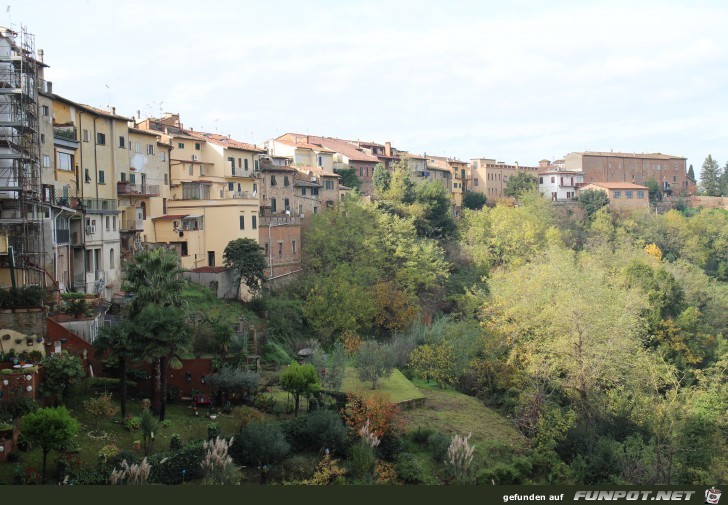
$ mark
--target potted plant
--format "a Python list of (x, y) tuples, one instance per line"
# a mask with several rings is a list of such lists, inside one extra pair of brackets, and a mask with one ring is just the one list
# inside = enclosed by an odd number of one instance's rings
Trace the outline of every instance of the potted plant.
[(43, 337), (41, 336), (37, 336), (36, 338), (36, 342), (39, 343), (43, 343)]

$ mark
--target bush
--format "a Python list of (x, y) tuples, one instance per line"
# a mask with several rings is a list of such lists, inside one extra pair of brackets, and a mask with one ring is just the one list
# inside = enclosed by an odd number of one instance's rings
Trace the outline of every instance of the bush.
[(38, 403), (31, 399), (26, 397), (15, 397), (4, 402), (0, 407), (0, 420), (20, 418), (29, 413), (35, 412), (39, 407)]
[(403, 442), (401, 438), (393, 434), (387, 433), (382, 436), (376, 450), (378, 457), (387, 461), (395, 461), (403, 449)]
[(433, 432), (428, 439), (428, 445), (434, 460), (438, 463), (443, 463), (447, 457), (447, 452), (452, 438), (441, 432)]
[(491, 467), (485, 468), (477, 472), (476, 477), (476, 483), (484, 485), (522, 485), (532, 472), (532, 464), (529, 458), (521, 456), (508, 463), (499, 463)]
[(171, 422), (169, 419), (165, 419), (159, 423), (160, 427), (167, 428), (171, 426)]
[(255, 398), (254, 406), (259, 410), (265, 413), (272, 413), (276, 405), (276, 400), (272, 396), (260, 395)]
[(397, 459), (395, 467), (398, 476), (400, 480), (407, 484), (425, 484), (429, 483), (421, 463), (413, 453), (401, 453)]
[(208, 440), (212, 440), (220, 436), (221, 430), (220, 426), (218, 423), (214, 422), (210, 422), (207, 426), (207, 436)]
[(175, 433), (171, 435), (170, 440), (170, 451), (177, 451), (183, 448), (183, 444), (182, 439), (180, 435)]
[(349, 461), (352, 475), (364, 484), (370, 483), (372, 479), (373, 475), (374, 466), (376, 459), (373, 448), (365, 442), (361, 441), (351, 446)]
[(305, 417), (305, 423), (303, 433), (305, 438), (308, 442), (310, 449), (315, 449), (328, 448), (334, 451), (343, 451), (346, 439), (347, 429), (339, 415), (335, 412), (327, 410), (317, 410)]
[(316, 461), (309, 456), (299, 455), (295, 455), (281, 463), (281, 470), (280, 472), (282, 481), (295, 482), (302, 481), (311, 477), (316, 470)]
[[(120, 390), (120, 381), (118, 378), (96, 377), (87, 378), (87, 386), (92, 392), (109, 391), (116, 392)], [(128, 390), (132, 390), (138, 386), (136, 382), (127, 379), (127, 386)]]
[(125, 426), (129, 431), (133, 431), (138, 430), (141, 426), (141, 418), (137, 416), (138, 417), (128, 417), (125, 421)]
[(414, 442), (422, 446), (428, 443), (430, 436), (434, 434), (436, 430), (429, 428), (423, 428), (419, 427), (411, 433), (411, 437)]
[[(203, 478), (203, 472), (200, 463), (205, 457), (206, 452), (201, 441), (199, 441), (188, 445), (177, 451), (155, 454), (147, 459), (152, 467), (150, 481), (159, 484), (180, 484), (184, 481), (197, 480)], [(160, 462), (165, 459), (164, 463)]]
[(238, 464), (249, 465), (255, 465), (259, 467), (273, 465), (283, 460), (290, 451), (291, 447), (285, 438), (279, 423), (251, 423), (243, 429), (240, 436), (235, 438), (229, 453)]

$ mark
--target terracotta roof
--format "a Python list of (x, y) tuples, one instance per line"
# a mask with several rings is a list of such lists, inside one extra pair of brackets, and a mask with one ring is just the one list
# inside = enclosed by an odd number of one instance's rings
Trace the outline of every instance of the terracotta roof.
[(379, 158), (367, 154), (358, 149), (346, 140), (326, 137), (288, 133), (288, 135), (300, 138), (304, 138), (309, 139), (307, 143), (318, 146), (324, 147), (341, 154), (347, 158), (354, 161), (361, 161), (375, 163), (379, 162)]
[(643, 190), (647, 190), (649, 189), (645, 186), (624, 182), (593, 182), (587, 185), (593, 185), (601, 187), (608, 189), (628, 189)]
[(220, 273), (224, 272), (228, 269), (227, 268), (222, 266), (207, 266), (203, 267), (200, 267), (193, 269), (190, 270), (190, 272), (199, 273)]
[(128, 127), (129, 132), (131, 133), (135, 133), (152, 136), (159, 137), (162, 135), (162, 132), (159, 132), (151, 130), (145, 130), (132, 127)]
[(152, 220), (174, 220), (181, 219), (187, 216), (187, 214), (183, 214), (185, 215), (164, 215), (156, 217), (153, 217)]
[(261, 164), (260, 167), (261, 171), (268, 172), (272, 171), (292, 173), (296, 171), (293, 167), (289, 166), (278, 165), (270, 164)]
[(223, 135), (205, 132), (185, 131), (190, 135), (199, 139), (208, 141), (211, 143), (225, 147), (253, 152), (262, 153), (266, 151), (260, 149), (253, 145), (235, 140)]
[(304, 149), (309, 149), (329, 153), (333, 153), (336, 152), (321, 145), (319, 145), (303, 142), (296, 142), (285, 140), (276, 139), (276, 142), (279, 142), (285, 145), (291, 146)]
[(321, 167), (309, 165), (298, 165), (293, 167), (298, 171), (305, 173), (309, 171), (314, 175), (322, 177), (335, 177), (340, 178), (339, 174), (334, 173), (326, 171)]
[(685, 157), (675, 156), (659, 153), (631, 153), (609, 152), (576, 152), (570, 154), (577, 154), (591, 156), (616, 157), (624, 157), (642, 159), (663, 159), (667, 160), (672, 159), (677, 159), (679, 160), (686, 159)]
[(88, 105), (75, 102), (71, 100), (58, 95), (53, 94), (53, 99), (70, 104), (76, 107), (101, 116), (116, 119), (123, 120), (128, 122), (134, 120), (128, 117), (115, 114), (107, 110), (98, 108)]
[(303, 180), (298, 179), (294, 179), (294, 186), (297, 187), (317, 187), (319, 188), (323, 186), (321, 184)]

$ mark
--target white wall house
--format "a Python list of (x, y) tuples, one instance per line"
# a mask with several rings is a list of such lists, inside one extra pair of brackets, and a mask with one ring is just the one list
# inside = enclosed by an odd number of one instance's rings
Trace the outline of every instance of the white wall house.
[(538, 178), (539, 182), (539, 190), (541, 194), (553, 201), (560, 201), (569, 200), (576, 197), (576, 190), (584, 183), (584, 174), (580, 171), (552, 169), (539, 172)]

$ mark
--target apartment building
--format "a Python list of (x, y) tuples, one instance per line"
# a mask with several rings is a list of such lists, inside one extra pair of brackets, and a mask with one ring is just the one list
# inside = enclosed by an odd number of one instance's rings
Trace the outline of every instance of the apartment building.
[(647, 187), (630, 183), (618, 182), (596, 182), (587, 184), (581, 187), (579, 191), (593, 190), (605, 192), (608, 196), (610, 209), (621, 210), (649, 209), (649, 191)]
[(696, 193), (695, 183), (687, 176), (686, 158), (658, 153), (583, 152), (574, 152), (565, 156), (564, 168), (584, 172), (584, 183), (605, 182), (619, 182), (643, 185), (650, 179), (656, 180), (663, 193), (667, 195), (686, 196)]
[(465, 194), (468, 190), (469, 184), (471, 180), (470, 169), (468, 162), (459, 160), (455, 158), (428, 155), (428, 169), (431, 173), (436, 170), (445, 171), (449, 172), (448, 184), (451, 194), (453, 214), (458, 215), (462, 209), (462, 201)]
[(354, 169), (360, 183), (360, 193), (364, 195), (371, 195), (373, 191), (372, 179), (375, 166), (380, 161), (377, 157), (367, 153), (363, 148), (359, 148), (349, 141), (335, 138), (291, 133), (287, 133), (274, 140), (279, 140), (292, 143), (307, 144), (327, 149), (333, 152), (333, 162), (332, 167), (334, 171), (342, 169)]
[(584, 176), (583, 172), (575, 170), (568, 170), (563, 168), (563, 164), (553, 164), (548, 160), (540, 160), (539, 165), (538, 180), (540, 193), (553, 201), (566, 201), (575, 199), (578, 188), (584, 185)]
[(222, 265), (224, 249), (230, 241), (239, 238), (250, 238), (257, 241), (259, 236), (258, 227), (259, 212), (260, 156), (263, 151), (254, 146), (223, 135), (184, 129), (178, 114), (167, 114), (160, 118), (150, 118), (137, 122), (136, 128), (160, 133), (163, 141), (172, 147), (169, 164), (170, 196), (165, 214), (152, 218), (154, 234), (157, 243), (169, 244), (177, 249), (183, 268), (193, 269), (205, 266), (213, 267)]
[(509, 178), (522, 171), (530, 174), (536, 177), (538, 174), (539, 167), (524, 166), (520, 166), (517, 162), (512, 165), (508, 165), (503, 162), (485, 158), (471, 159), (472, 185), (470, 189), (477, 192), (483, 193), (489, 201), (495, 201), (505, 198), (504, 192)]

